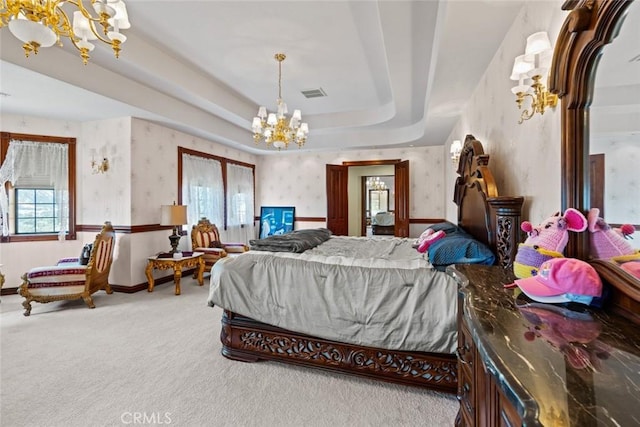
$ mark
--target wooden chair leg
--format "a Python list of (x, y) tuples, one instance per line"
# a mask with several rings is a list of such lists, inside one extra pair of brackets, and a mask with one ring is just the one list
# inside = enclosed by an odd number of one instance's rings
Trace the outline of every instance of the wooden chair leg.
[(91, 295), (85, 294), (87, 295), (83, 295), (82, 297), (84, 301), (88, 306), (90, 308), (95, 308), (95, 304), (94, 303)]
[(105, 292), (108, 294), (112, 294), (113, 292), (112, 287), (111, 289), (110, 284), (107, 283), (105, 287)]
[(25, 309), (25, 312), (22, 314), (25, 316), (29, 316), (31, 311), (31, 300), (27, 298), (22, 304)]

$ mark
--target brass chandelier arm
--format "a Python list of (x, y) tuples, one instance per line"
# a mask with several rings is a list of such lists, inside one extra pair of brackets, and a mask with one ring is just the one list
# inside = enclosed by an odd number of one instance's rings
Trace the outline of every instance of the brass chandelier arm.
[(531, 109), (524, 109), (521, 114), (518, 124), (522, 124), (526, 120), (531, 119), (534, 115), (536, 111), (536, 100), (533, 94), (518, 94), (518, 98), (516, 102), (518, 103), (518, 107), (521, 109), (525, 98), (531, 98), (531, 106), (530, 104)]
[(518, 124), (522, 124), (523, 121), (531, 119), (536, 114), (534, 113), (544, 114), (546, 107), (553, 108), (557, 105), (558, 99), (557, 95), (550, 93), (540, 81), (542, 76), (532, 76), (534, 82), (531, 87), (535, 93), (528, 93), (518, 92), (516, 95), (516, 102), (520, 110), (522, 108), (525, 98), (530, 98), (530, 109), (528, 108), (522, 111)]

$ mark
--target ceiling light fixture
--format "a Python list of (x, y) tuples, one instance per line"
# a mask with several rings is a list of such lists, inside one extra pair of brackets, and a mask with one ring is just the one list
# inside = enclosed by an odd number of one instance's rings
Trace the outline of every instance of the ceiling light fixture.
[(511, 80), (518, 80), (519, 84), (511, 89), (512, 93), (516, 95), (516, 102), (520, 110), (526, 98), (530, 98), (531, 103), (529, 108), (523, 110), (519, 122), (520, 125), (524, 120), (530, 120), (536, 113), (544, 114), (546, 108), (549, 107), (553, 108), (557, 105), (558, 97), (547, 90), (541, 80), (546, 77), (552, 60), (553, 53), (547, 32), (537, 32), (528, 37), (524, 56), (520, 55), (515, 58), (514, 65), (512, 71)]
[(367, 180), (367, 187), (372, 190), (381, 191), (387, 189), (387, 184), (383, 181), (382, 181), (380, 177), (376, 176), (377, 177), (368, 177)]
[(301, 123), (301, 110), (294, 110), (291, 120), (287, 118), (287, 107), (282, 98), (281, 93), (281, 71), (282, 63), (286, 57), (284, 53), (277, 53), (274, 57), (278, 62), (278, 86), (277, 113), (269, 113), (267, 116), (267, 111), (264, 106), (260, 106), (257, 117), (253, 117), (252, 128), (254, 135), (254, 142), (259, 143), (263, 138), (268, 147), (272, 145), (279, 150), (283, 148), (287, 148), (290, 143), (295, 142), (300, 149), (306, 141), (309, 130), (307, 123)]
[[(56, 43), (62, 47), (61, 37), (67, 37), (79, 51), (84, 64), (88, 64), (89, 54), (95, 47), (89, 40), (98, 40), (111, 46), (117, 59), (121, 50), (121, 44), (126, 41), (126, 37), (119, 30), (131, 28), (124, 0), (90, 0), (93, 12), (83, 6), (83, 0), (4, 0), (0, 9), (0, 28), (8, 26), (11, 33), (24, 43), (23, 47), (26, 58), (32, 53), (37, 54), (40, 47), (49, 47)], [(69, 18), (69, 12), (73, 12), (73, 24)]]

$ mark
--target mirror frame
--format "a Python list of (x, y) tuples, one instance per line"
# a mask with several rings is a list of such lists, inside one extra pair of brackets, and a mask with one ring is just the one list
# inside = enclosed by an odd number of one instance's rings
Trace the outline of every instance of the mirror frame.
[[(583, 212), (588, 212), (590, 208), (589, 157), (589, 107), (592, 103), (597, 68), (604, 46), (612, 42), (618, 34), (632, 0), (625, 1), (615, 0), (566, 0), (561, 9), (570, 11), (559, 32), (549, 76), (549, 90), (561, 98), (561, 200), (562, 212), (571, 206)], [(610, 261), (595, 260), (591, 262), (603, 279), (614, 286), (612, 301), (613, 308), (640, 322), (640, 283), (637, 279)], [(589, 233), (578, 233), (570, 239), (565, 250), (566, 256), (587, 260), (589, 256)]]

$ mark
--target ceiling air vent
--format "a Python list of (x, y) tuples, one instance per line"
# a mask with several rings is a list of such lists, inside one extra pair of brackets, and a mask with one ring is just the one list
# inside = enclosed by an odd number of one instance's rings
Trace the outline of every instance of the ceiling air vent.
[(314, 98), (327, 96), (323, 89), (321, 88), (316, 88), (318, 89), (314, 89), (304, 90), (300, 92), (307, 98)]

